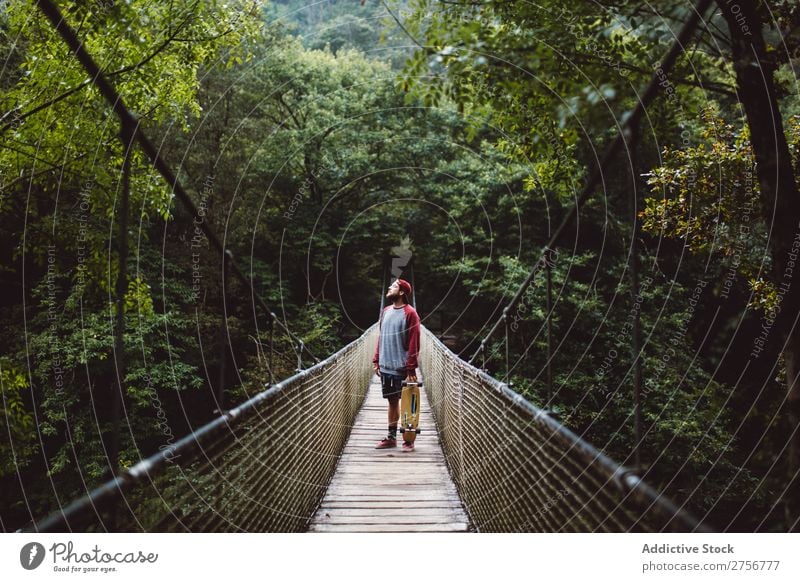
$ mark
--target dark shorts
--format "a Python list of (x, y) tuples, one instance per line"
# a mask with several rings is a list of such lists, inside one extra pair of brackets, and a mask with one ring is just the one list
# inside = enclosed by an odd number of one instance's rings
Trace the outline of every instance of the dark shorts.
[(399, 398), (402, 391), (402, 383), (405, 379), (405, 376), (381, 372), (382, 394), (384, 398)]

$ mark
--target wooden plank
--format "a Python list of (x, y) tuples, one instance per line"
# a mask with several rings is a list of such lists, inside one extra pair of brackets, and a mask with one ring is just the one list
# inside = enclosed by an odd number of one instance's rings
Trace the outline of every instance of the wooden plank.
[(367, 481), (363, 480), (348, 479), (335, 481), (330, 484), (328, 491), (332, 493), (338, 493), (343, 491), (347, 491), (359, 494), (367, 494), (372, 491), (395, 491), (399, 493), (405, 492), (405, 496), (410, 499), (421, 494), (433, 494), (439, 492), (445, 492), (457, 494), (457, 490), (445, 481), (432, 481), (418, 482), (409, 485), (401, 481), (393, 482), (383, 482), (379, 479), (375, 479)]
[[(400, 498), (374, 496), (357, 498), (350, 497), (344, 498), (332, 498), (325, 507), (339, 506), (345, 504), (349, 507), (356, 508), (374, 509), (376, 514), (379, 514), (381, 509), (415, 507), (416, 505)], [(444, 505), (456, 508), (463, 511), (459, 500), (450, 498), (431, 498), (426, 500), (420, 500), (432, 504), (426, 509), (436, 510), (439, 506)], [(319, 516), (315, 515), (315, 521)]]
[(425, 481), (440, 481), (451, 482), (449, 475), (447, 473), (443, 474), (428, 470), (418, 465), (409, 465), (390, 467), (382, 470), (378, 469), (371, 473), (366, 471), (354, 471), (335, 476), (331, 482), (332, 485), (343, 479), (350, 481), (357, 479), (362, 479), (366, 482), (374, 482), (378, 483), (382, 482), (400, 487), (407, 485), (411, 485)]
[(321, 510), (330, 509), (356, 509), (374, 507), (383, 507), (388, 509), (426, 508), (447, 508), (462, 509), (460, 499), (420, 500), (409, 500), (405, 499), (397, 501), (389, 499), (375, 499), (371, 501), (360, 499), (341, 500), (337, 501), (332, 499), (319, 506)]
[[(339, 467), (361, 464), (368, 464), (374, 466), (376, 470), (384, 470), (388, 467), (402, 467), (419, 463), (431, 463), (444, 465), (444, 458), (440, 456), (421, 454), (407, 455), (402, 457), (386, 455), (362, 456), (353, 456), (347, 459), (340, 460)], [(442, 466), (443, 472), (447, 471)]]
[(375, 509), (390, 510), (413, 511), (419, 509), (430, 509), (461, 510), (461, 501), (421, 501), (349, 501), (329, 502), (319, 507), (321, 513), (332, 510), (371, 511)]
[(357, 500), (361, 499), (374, 498), (378, 501), (385, 501), (387, 496), (399, 499), (404, 503), (410, 504), (419, 503), (438, 503), (443, 502), (461, 504), (460, 497), (454, 492), (448, 492), (442, 491), (423, 493), (421, 492), (414, 495), (403, 495), (393, 494), (392, 490), (377, 491), (370, 490), (360, 494), (351, 493), (342, 495), (341, 494), (326, 496), (323, 500), (320, 505), (324, 506), (337, 499), (342, 500)]
[(329, 486), (329, 491), (341, 486), (356, 487), (360, 484), (365, 488), (369, 487), (390, 488), (410, 491), (425, 490), (431, 490), (430, 485), (438, 485), (443, 489), (445, 488), (455, 490), (455, 488), (448, 479), (437, 479), (422, 477), (414, 479), (404, 479), (400, 476), (383, 475), (383, 476), (366, 477), (366, 476), (335, 478)]
[[(451, 483), (449, 473), (445, 470), (429, 467), (437, 463), (436, 459), (430, 459), (428, 463), (374, 463), (374, 469), (359, 467), (355, 469), (340, 467), (341, 475), (348, 478), (379, 478), (388, 482), (403, 484), (411, 484), (417, 478), (443, 478)], [(333, 483), (339, 478), (337, 472), (332, 481)]]
[(423, 473), (411, 473), (401, 475), (397, 474), (386, 475), (378, 474), (372, 475), (355, 473), (342, 475), (334, 479), (330, 485), (331, 488), (340, 484), (371, 486), (371, 485), (382, 486), (388, 486), (398, 488), (407, 488), (412, 491), (420, 486), (439, 485), (447, 487), (450, 480), (445, 476), (440, 476)]
[(407, 501), (418, 500), (423, 501), (448, 500), (459, 500), (457, 493), (448, 491), (419, 491), (412, 494), (405, 492), (388, 489), (371, 489), (368, 491), (333, 491), (325, 498), (330, 500), (349, 499), (395, 499), (403, 501)]
[(356, 472), (363, 474), (369, 474), (392, 475), (404, 474), (408, 471), (449, 476), (447, 470), (433, 457), (419, 457), (415, 461), (395, 460), (393, 459), (391, 463), (385, 463), (375, 462), (370, 459), (359, 459), (340, 464), (337, 471)]
[(444, 471), (439, 470), (435, 467), (431, 468), (428, 464), (419, 463), (415, 464), (408, 463), (401, 466), (397, 465), (381, 467), (343, 467), (335, 478), (347, 477), (368, 478), (374, 477), (384, 479), (390, 477), (404, 483), (419, 477), (428, 478), (444, 478), (449, 480), (448, 474)]
[(439, 465), (445, 472), (445, 459), (443, 455), (435, 454), (429, 451), (416, 449), (412, 452), (377, 450), (373, 453), (374, 447), (369, 447), (366, 451), (359, 454), (351, 454), (340, 457), (339, 462), (339, 467), (347, 467), (352, 464), (379, 463), (382, 461), (390, 461), (395, 466), (404, 463), (413, 463), (426, 462), (430, 463), (434, 466)]
[(450, 527), (456, 524), (460, 524), (469, 525), (464, 521), (460, 521), (458, 516), (431, 512), (425, 513), (418, 513), (414, 515), (396, 515), (386, 516), (382, 514), (374, 514), (367, 516), (333, 516), (320, 518), (314, 523), (335, 525), (358, 524), (372, 524), (383, 525), (391, 529), (397, 526), (411, 526), (436, 524), (446, 527)]
[(425, 521), (432, 524), (431, 518), (438, 522), (464, 521), (464, 514), (456, 507), (384, 507), (380, 513), (376, 512), (374, 507), (352, 507), (350, 508), (324, 508), (319, 515), (320, 520), (328, 520), (340, 517), (379, 517), (383, 519), (391, 519), (410, 516), (420, 518), (416, 521)]
[(381, 396), (379, 381), (375, 376), (364, 404), (358, 414), (345, 448), (340, 457), (337, 471), (309, 528), (311, 532), (354, 531), (368, 532), (389, 531), (468, 531), (469, 524), (460, 499), (448, 473), (433, 419), (424, 390), (421, 396), (421, 424), (423, 431), (417, 439), (414, 452), (403, 452), (399, 446), (395, 449), (374, 449), (375, 445), (386, 433), (387, 403)]
[(384, 524), (326, 524), (313, 522), (309, 531), (321, 533), (377, 533), (381, 532), (390, 533), (421, 532), (467, 532), (469, 528), (468, 524), (464, 523), (438, 524), (399, 524), (395, 526), (388, 526)]
[(383, 525), (390, 529), (399, 526), (412, 526), (437, 525), (448, 527), (462, 523), (468, 527), (468, 523), (455, 513), (449, 513), (418, 512), (417, 514), (397, 515), (386, 515), (374, 513), (370, 515), (341, 515), (333, 514), (321, 517), (314, 523), (332, 525), (349, 525), (353, 524), (376, 525)]

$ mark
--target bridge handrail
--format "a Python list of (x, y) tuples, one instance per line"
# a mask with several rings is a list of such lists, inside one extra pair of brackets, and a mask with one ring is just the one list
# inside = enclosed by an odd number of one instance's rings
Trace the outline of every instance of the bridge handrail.
[[(326, 440), (333, 439), (339, 452), (344, 445), (353, 419), (365, 395), (371, 372), (371, 354), (374, 349), (373, 336), (377, 329), (377, 324), (373, 324), (357, 339), (313, 366), (303, 370), (273, 385), (167, 447), (141, 461), (67, 506), (63, 510), (54, 512), (23, 530), (34, 532), (62, 531), (95, 519), (104, 520), (99, 514), (100, 507), (124, 501), (125, 495), (139, 485), (150, 483), (158, 476), (173, 467), (183, 467), (206, 452), (204, 446), (213, 447), (216, 439), (229, 438), (243, 422), (256, 415), (265, 413), (264, 406), (289, 389), (305, 383), (334, 366), (339, 359), (347, 357), (356, 352), (343, 366), (360, 367), (352, 386), (347, 387), (354, 397), (347, 410), (346, 418), (337, 419), (341, 435), (325, 433)], [(127, 529), (116, 523), (109, 529)], [(330, 479), (335, 463), (329, 474), (325, 476), (325, 483)], [(313, 513), (309, 508), (308, 519)]]
[[(711, 531), (708, 527), (639, 478), (630, 468), (620, 465), (502, 382), (458, 357), (429, 330), (423, 327), (421, 366), (449, 469), (474, 525), (480, 531), (561, 531), (557, 526), (579, 531), (598, 530), (618, 531), (620, 527), (649, 531)], [(552, 496), (553, 484), (546, 484), (551, 493), (532, 491), (537, 485), (516, 480), (503, 483), (497, 482), (521, 471), (533, 459), (522, 456), (515, 460), (519, 465), (499, 464), (491, 479), (477, 482), (482, 470), (489, 473), (493, 457), (501, 458), (511, 446), (521, 450), (526, 444), (539, 447), (537, 453), (548, 447), (556, 452), (542, 453), (547, 459), (544, 479), (557, 480), (556, 469), (575, 481), (561, 484), (570, 496), (587, 499), (577, 512), (565, 502), (555, 513), (560, 513), (559, 520), (545, 519), (541, 507), (542, 498), (555, 506), (561, 504), (563, 495)], [(497, 446), (489, 446), (489, 436), (502, 431), (489, 416), (492, 393), (500, 397), (526, 423), (497, 435)], [(567, 457), (575, 469), (581, 469), (581, 475), (569, 475), (560, 464)], [(603, 511), (585, 512), (594, 516), (579, 516), (578, 512), (592, 504), (602, 505)], [(462, 373), (471, 374), (480, 384), (474, 390), (468, 381), (463, 381)], [(590, 483), (574, 484), (585, 475)], [(497, 425), (506, 422), (510, 416), (507, 412)], [(537, 426), (543, 434), (532, 434)], [(472, 459), (464, 462), (464, 454)], [(517, 499), (512, 505), (507, 499)]]

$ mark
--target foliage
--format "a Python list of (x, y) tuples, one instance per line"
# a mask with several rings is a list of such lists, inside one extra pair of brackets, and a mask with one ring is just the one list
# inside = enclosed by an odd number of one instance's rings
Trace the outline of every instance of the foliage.
[[(85, 185), (93, 215), (111, 216), (122, 159), (114, 114), (76, 59), (70, 57), (62, 39), (31, 1), (10, 2), (3, 34), (20, 49), (20, 61), (15, 73), (4, 78), (0, 110), (5, 111), (0, 156), (0, 175), (16, 177), (14, 184), (35, 181), (38, 195), (45, 199), (60, 192), (80, 191)], [(248, 41), (259, 25), (252, 3), (193, 2), (184, 4), (135, 2), (97, 3), (61, 3), (62, 13), (79, 31), (83, 43), (96, 62), (100, 63), (124, 100), (146, 128), (169, 121), (185, 126), (200, 113), (196, 98), (200, 64), (225, 58), (231, 64), (247, 57)], [(151, 165), (138, 150), (133, 157), (132, 208), (140, 208), (144, 215), (169, 216), (172, 194), (161, 180), (156, 179)]]
[[(7, 473), (13, 456), (21, 484), (35, 474), (27, 495), (37, 516), (52, 509), (56, 500), (46, 496), (44, 474), (58, 481), (60, 494), (71, 498), (109, 475), (106, 447), (112, 429), (111, 402), (117, 381), (113, 336), (114, 292), (119, 264), (115, 245), (109, 241), (117, 227), (119, 183), (123, 154), (115, 115), (57, 33), (32, 2), (22, 1), (4, 5), (1, 26), (8, 65), (0, 79), (2, 88), (0, 130), (0, 220), (4, 252), (3, 287), (17, 290), (0, 306), (7, 324), (0, 333), (3, 354), (4, 410), (15, 454), (3, 440), (1, 469)], [(221, 67), (244, 63), (263, 24), (252, 3), (191, 2), (186, 4), (134, 2), (112, 3), (59, 2), (59, 8), (147, 132), (173, 124), (185, 130), (201, 114), (198, 93), (202, 68), (221, 61)], [(163, 262), (148, 246), (152, 226), (174, 217), (173, 194), (136, 147), (132, 153), (131, 218), (139, 233), (130, 232), (132, 254), (125, 298), (126, 422), (121, 433), (121, 465), (128, 466), (186, 431), (176, 394), (201, 388), (201, 355), (193, 329), (209, 325), (186, 309), (185, 293), (174, 295), (175, 282), (158, 285)], [(195, 418), (204, 418), (201, 406)]]
[[(372, 60), (391, 63), (393, 68), (399, 68), (410, 53), (407, 39), (394, 20), (386, 13), (383, 3), (375, 0), (359, 3), (348, 0), (321, 0), (311, 3), (301, 0), (273, 0), (267, 8), (268, 21), (282, 23), (289, 32), (301, 38), (304, 46), (311, 49), (323, 49), (327, 47), (336, 55), (340, 49), (357, 49), (369, 55)], [(407, 0), (401, 0), (395, 7), (398, 13), (403, 12), (407, 4)]]
[(0, 362), (0, 390), (2, 390), (2, 400), (0, 408), (0, 415), (3, 419), (2, 437), (0, 441), (0, 477), (7, 475), (12, 475), (28, 462), (29, 457), (33, 451), (33, 442), (35, 433), (33, 414), (25, 407), (24, 396), (29, 387), (27, 379), (23, 371), (14, 367), (8, 360), (3, 358)]
[[(747, 128), (735, 132), (734, 125), (722, 119), (718, 106), (710, 106), (702, 111), (704, 126), (697, 145), (681, 149), (664, 147), (661, 164), (650, 171), (647, 182), (654, 194), (661, 194), (661, 198), (653, 196), (646, 198), (644, 208), (640, 213), (643, 230), (654, 235), (682, 240), (689, 251), (698, 254), (718, 256), (747, 281), (751, 292), (750, 306), (769, 312), (776, 307), (777, 290), (764, 276), (771, 264), (767, 247), (768, 232), (761, 218), (764, 214)], [(789, 119), (787, 128), (795, 165), (800, 166), (800, 116)]]
[[(214, 417), (221, 383), (227, 408), (297, 371), (297, 347), (279, 321), (304, 344), (303, 366), (340, 348), (377, 320), (384, 253), (404, 247), (394, 275), (413, 276), (421, 320), (467, 358), (529, 272), (610, 138), (689, 8), (669, 1), (658, 15), (641, 3), (473, 2), (404, 1), (370, 2), (276, 0), (262, 8), (247, 2), (125, 3), (58, 3), (201, 210), (191, 216), (136, 147), (133, 152), (128, 272), (124, 302), (125, 416), (121, 433), (121, 464), (126, 467)], [(675, 98), (649, 107), (639, 166), (651, 189), (641, 209), (639, 293), (630, 288), (629, 164), (618, 162), (560, 241), (553, 269), (554, 394), (547, 395), (545, 285), (541, 272), (525, 295), (510, 340), (508, 369), (501, 336), (490, 343), (489, 371), (615, 458), (630, 463), (633, 444), (631, 317), (641, 314), (645, 478), (694, 511), (745, 529), (759, 523), (784, 483), (769, 471), (783, 436), (771, 428), (780, 405), (771, 368), (759, 379), (740, 368), (751, 346), (725, 344), (733, 330), (760, 324), (746, 308), (775, 306), (775, 290), (761, 277), (766, 236), (749, 139), (732, 101), (733, 70), (723, 54), (701, 45), (690, 60), (684, 56), (671, 76)], [(37, 516), (55, 508), (48, 476), (64, 499), (74, 497), (109, 475), (105, 447), (114, 426), (111, 407), (118, 381), (113, 331), (118, 270), (119, 186), (123, 155), (115, 116), (32, 3), (26, 0), (10, 6), (0, 21), (4, 42), (0, 129), (0, 281), (9, 292), (0, 300), (2, 409), (11, 441), (0, 441), (3, 499), (20, 499), (11, 472), (19, 472)], [(199, 232), (200, 221), (219, 234), (252, 286), (223, 271), (219, 254)], [(785, 111), (800, 112), (787, 63), (780, 64)], [(751, 297), (741, 298), (726, 284), (729, 269), (750, 281)], [(788, 116), (794, 163), (800, 163), (800, 120)], [(3, 504), (3, 524), (28, 518), (20, 502)], [(781, 3), (777, 17), (789, 23), (793, 7)], [(716, 95), (711, 108), (704, 88)]]
[[(778, 436), (748, 419), (769, 417), (777, 400), (753, 396), (763, 381), (758, 365), (742, 371), (749, 347), (732, 347), (725, 333), (711, 333), (703, 343), (681, 342), (669, 367), (654, 369), (677, 328), (688, 338), (706, 326), (720, 331), (755, 325), (739, 295), (730, 289), (730, 265), (752, 280), (753, 302), (769, 307), (770, 289), (758, 275), (767, 235), (746, 132), (740, 131), (733, 68), (726, 51), (708, 37), (716, 34), (710, 26), (689, 58), (684, 55), (663, 83), (671, 93), (649, 106), (638, 162), (659, 196), (650, 198), (640, 216), (645, 221), (644, 234), (660, 234), (659, 239), (641, 238), (642, 260), (658, 283), (651, 290), (643, 320), (658, 314), (649, 331), (642, 364), (649, 398), (644, 412), (647, 451), (664, 451), (650, 460), (649, 478), (702, 515), (710, 509), (717, 519), (746, 518), (735, 504), (751, 495), (751, 507), (769, 503), (765, 491), (780, 490), (780, 478), (759, 481), (764, 459), (744, 453), (760, 437), (767, 447)], [(528, 205), (522, 224), (539, 223), (520, 258), (501, 252), (499, 265), (468, 252), (460, 264), (448, 267), (451, 274), (464, 272), (469, 295), (482, 298), (486, 310), (503, 303), (502, 292), (512, 274), (520, 281), (531, 267), (546, 239), (543, 226), (560, 220), (608, 139), (617, 135), (619, 120), (631, 109), (689, 9), (676, 3), (663, 3), (656, 12), (639, 3), (483, 2), (479, 3), (414, 0), (405, 27), (420, 47), (406, 65), (400, 88), (425, 104), (457, 108), (476, 130), (490, 123), (504, 135), (494, 144), (522, 164)], [(570, 425), (623, 461), (633, 447), (630, 391), (612, 388), (630, 385), (630, 375), (600, 373), (609, 348), (627, 354), (629, 339), (616, 346), (613, 331), (624, 325), (626, 308), (617, 308), (617, 293), (624, 290), (624, 257), (628, 248), (628, 169), (621, 162), (603, 177), (603, 189), (587, 201), (574, 231), (568, 230), (560, 244), (576, 246), (559, 273), (561, 285), (553, 318), (558, 347), (553, 367), (559, 389), (552, 402), (547, 402), (542, 387), (544, 342), (541, 280), (525, 305), (534, 327), (521, 326), (511, 352), (520, 358), (512, 374), (515, 386), (534, 401), (559, 411)], [(686, 317), (686, 302), (676, 300), (699, 280), (709, 281), (703, 305)], [(501, 374), (504, 345), (495, 340), (492, 370)], [(727, 502), (714, 495), (728, 495), (735, 481), (743, 497)], [(582, 249), (600, 249), (590, 268), (578, 265), (588, 260)], [(679, 440), (695, 452), (686, 460), (673, 445)], [(719, 112), (703, 109), (711, 92), (718, 101)], [(684, 246), (694, 245), (696, 258), (683, 256)], [(790, 18), (791, 8), (778, 6), (780, 18)], [(474, 233), (481, 228), (473, 219), (464, 230)], [(747, 212), (750, 230), (739, 236)], [(607, 407), (605, 395), (623, 395)], [(786, 109), (796, 108), (796, 98), (786, 98)], [(484, 322), (473, 322), (464, 329), (478, 329)], [(776, 50), (781, 39), (770, 37)], [(784, 83), (792, 77), (783, 69)]]

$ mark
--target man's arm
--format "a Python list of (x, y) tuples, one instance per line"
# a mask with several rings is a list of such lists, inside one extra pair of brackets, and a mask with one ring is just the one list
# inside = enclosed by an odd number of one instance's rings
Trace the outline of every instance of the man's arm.
[(379, 326), (378, 335), (378, 339), (376, 345), (374, 356), (372, 361), (374, 369), (377, 375), (379, 372), (379, 359), (380, 337), (380, 328), (384, 311), (380, 313), (378, 325)]
[(408, 335), (408, 349), (407, 372), (407, 377), (412, 378), (412, 381), (416, 381), (416, 369), (418, 366), (418, 357), (420, 342), (420, 320), (416, 311), (412, 309), (407, 309), (406, 314), (406, 327)]

